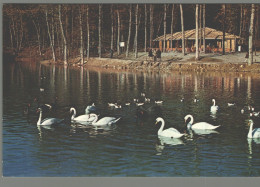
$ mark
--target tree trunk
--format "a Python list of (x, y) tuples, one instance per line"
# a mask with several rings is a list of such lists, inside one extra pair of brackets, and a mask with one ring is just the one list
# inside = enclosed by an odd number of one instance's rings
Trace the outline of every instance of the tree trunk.
[(223, 50), (222, 54), (225, 55), (225, 26), (226, 12), (226, 6), (224, 3), (223, 8), (224, 15), (223, 20), (223, 33), (222, 46)]
[(23, 31), (23, 22), (22, 15), (20, 15), (20, 29), (21, 33), (19, 45), (18, 51), (22, 50), (21, 49), (22, 44), (23, 40), (23, 36), (24, 32)]
[(68, 61), (67, 63), (67, 43), (64, 31), (62, 22), (61, 17), (61, 5), (59, 5), (59, 17), (60, 27), (62, 35), (64, 46), (64, 65), (67, 65)]
[(81, 6), (79, 6), (79, 21), (80, 25), (79, 23), (80, 31), (80, 55), (81, 63), (82, 67), (84, 63), (84, 52), (83, 48), (84, 50), (83, 41), (83, 36), (82, 21), (82, 15)]
[(90, 35), (89, 20), (89, 5), (85, 5), (87, 6), (87, 35), (88, 39), (87, 46), (87, 59), (89, 59), (90, 55), (90, 50), (89, 52), (90, 46)]
[(166, 22), (167, 10), (167, 6), (168, 5), (164, 4), (164, 39), (163, 52), (166, 52)]
[(114, 40), (114, 18), (113, 14), (114, 16), (113, 11), (113, 4), (111, 4), (111, 47), (112, 51), (114, 47), (113, 48)]
[(50, 33), (50, 28), (48, 18), (48, 11), (46, 8), (45, 13), (46, 17), (47, 29), (49, 37), (51, 49), (52, 49), (52, 58), (55, 64), (56, 60), (56, 59), (54, 47), (52, 37)]
[(183, 13), (182, 4), (180, 4), (180, 8), (181, 20), (182, 36), (182, 52), (184, 56), (185, 54), (185, 41), (184, 26), (184, 22)]
[(102, 6), (103, 5), (99, 4), (99, 24), (98, 28), (99, 36), (99, 43), (98, 50), (99, 58), (101, 58), (101, 41), (102, 40), (101, 36), (102, 38), (101, 33), (101, 18), (102, 10)]
[(239, 35), (241, 38), (242, 32), (243, 18), (243, 4), (239, 5), (241, 6), (240, 19), (240, 30)]
[(136, 5), (135, 20), (136, 27), (135, 38), (135, 58), (139, 57), (138, 56), (138, 44), (137, 46), (138, 42), (137, 43), (138, 39), (138, 4)]
[(205, 22), (206, 24), (205, 19), (205, 14), (206, 16), (205, 11), (205, 4), (203, 4), (203, 51), (205, 54), (206, 50), (205, 36)]
[(253, 64), (253, 40), (254, 28), (254, 24), (255, 8), (255, 4), (252, 4), (251, 17), (250, 23), (249, 36), (249, 55), (248, 64), (249, 66)]
[(41, 48), (40, 35), (40, 31), (39, 22), (38, 24), (38, 28), (34, 20), (32, 18), (32, 21), (35, 27), (37, 35), (38, 45), (39, 54), (41, 57)]
[(173, 52), (173, 47), (172, 43), (173, 39), (173, 27), (174, 13), (174, 3), (172, 6), (172, 13), (171, 26), (171, 40), (170, 47)]
[(11, 45), (10, 46), (13, 52), (14, 49), (13, 42), (13, 36), (12, 31), (11, 20), (9, 25), (10, 37), (10, 43)]
[(153, 47), (152, 43), (153, 37), (153, 9), (154, 9), (153, 5), (150, 5), (150, 47), (151, 49)]
[(130, 4), (129, 13), (129, 28), (128, 39), (127, 43), (126, 56), (127, 58), (129, 55), (129, 49), (130, 41), (131, 33), (132, 19), (132, 4)]
[(144, 44), (144, 52), (147, 52), (147, 4), (145, 4), (145, 37), (144, 41), (145, 39)]
[(199, 36), (199, 22), (198, 24), (199, 18), (199, 14), (198, 16), (199, 12), (198, 13), (199, 9), (199, 6), (200, 5), (196, 4), (196, 17), (195, 15), (196, 19), (196, 55), (195, 60), (198, 61), (199, 59), (199, 44), (198, 40)]
[(119, 9), (117, 9), (118, 24), (118, 29), (117, 44), (117, 51), (119, 57), (120, 54), (120, 16)]
[(199, 5), (199, 49), (201, 49), (202, 41), (202, 5)]

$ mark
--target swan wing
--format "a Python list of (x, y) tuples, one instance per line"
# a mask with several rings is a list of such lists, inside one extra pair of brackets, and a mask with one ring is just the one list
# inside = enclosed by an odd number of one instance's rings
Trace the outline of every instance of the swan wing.
[(172, 138), (179, 138), (184, 135), (180, 133), (177, 129), (173, 128), (168, 128), (170, 129), (166, 129), (159, 133), (160, 137), (161, 136)]
[(219, 127), (220, 126), (214, 126), (206, 122), (198, 122), (200, 123), (196, 123), (192, 125), (192, 129), (215, 129)]
[(47, 118), (43, 120), (40, 125), (51, 125), (59, 123), (61, 123), (63, 120), (55, 118)]
[(95, 123), (93, 124), (96, 125), (108, 125), (108, 124), (116, 119), (115, 117), (104, 117)]
[(260, 138), (260, 128), (255, 128), (252, 133), (252, 137), (255, 138)]
[(90, 117), (91, 116), (87, 114), (85, 115), (81, 115), (75, 118), (74, 117), (74, 121), (88, 121)]

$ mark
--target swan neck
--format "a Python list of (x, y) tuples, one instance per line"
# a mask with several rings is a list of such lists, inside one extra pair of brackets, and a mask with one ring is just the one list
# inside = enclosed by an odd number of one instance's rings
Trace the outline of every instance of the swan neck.
[(190, 122), (187, 124), (187, 128), (190, 129), (191, 129), (192, 123), (193, 125), (194, 120), (193, 116), (190, 115), (189, 118), (190, 118)]
[(94, 116), (95, 118), (92, 123), (96, 123), (98, 119), (98, 117), (95, 113)]
[(42, 124), (41, 123), (42, 113), (42, 111), (40, 111), (39, 118), (37, 124), (38, 125)]
[(76, 110), (74, 108), (70, 109), (73, 111), (73, 115), (71, 116), (71, 120), (73, 120), (75, 118), (76, 114)]
[(250, 126), (248, 134), (248, 138), (252, 138), (253, 124), (254, 123), (250, 122)]
[(165, 125), (165, 121), (161, 119), (162, 120), (160, 120), (162, 124), (161, 125), (160, 130), (159, 128), (158, 133), (162, 132)]
[(215, 106), (215, 100), (213, 100), (213, 106)]

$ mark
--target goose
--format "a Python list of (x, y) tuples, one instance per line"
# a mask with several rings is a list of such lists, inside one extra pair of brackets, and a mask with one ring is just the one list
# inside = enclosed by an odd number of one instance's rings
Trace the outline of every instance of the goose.
[(92, 103), (92, 105), (87, 106), (85, 110), (85, 114), (88, 114), (93, 113), (97, 111), (97, 109), (94, 103)]
[(41, 120), (42, 116), (42, 109), (40, 108), (38, 108), (39, 113), (40, 111), (39, 118), (37, 124), (38, 125), (42, 125), (40, 126), (47, 125), (53, 125), (61, 123), (65, 120), (61, 119), (55, 118), (46, 118), (43, 120)]
[(215, 99), (212, 99), (213, 105), (211, 107), (211, 112), (213, 113), (218, 112), (216, 111), (220, 108), (216, 105), (214, 104), (216, 103)]
[(164, 130), (163, 129), (165, 125), (165, 122), (163, 118), (159, 117), (156, 119), (156, 123), (154, 124), (158, 124), (160, 122), (162, 123), (160, 129), (158, 131), (158, 136), (161, 136), (171, 138), (180, 138), (185, 134), (180, 133), (177, 129), (173, 128), (169, 128)]
[(189, 114), (184, 117), (185, 123), (189, 118), (191, 119), (189, 123), (187, 124), (187, 128), (190, 129), (195, 129), (212, 130), (217, 128), (221, 126), (220, 125), (218, 126), (214, 126), (206, 122), (200, 122), (193, 124), (194, 120), (193, 116)]
[(108, 117), (104, 117), (98, 120), (98, 115), (94, 114), (93, 113), (94, 118), (93, 123), (92, 121), (91, 125), (96, 126), (100, 126), (111, 125), (115, 123), (122, 118)]
[(250, 127), (249, 130), (247, 137), (250, 138), (260, 138), (260, 128), (257, 128), (253, 129), (253, 123), (254, 125), (253, 120), (250, 119), (249, 122)]
[(93, 114), (86, 114), (75, 117), (76, 115), (76, 109), (72, 107), (71, 109), (70, 107), (70, 113), (74, 112), (73, 113), (71, 117), (71, 121), (80, 123), (81, 122), (90, 122), (94, 121), (95, 117)]

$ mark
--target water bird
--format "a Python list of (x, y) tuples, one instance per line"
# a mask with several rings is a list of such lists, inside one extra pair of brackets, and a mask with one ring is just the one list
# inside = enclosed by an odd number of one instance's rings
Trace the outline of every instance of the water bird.
[(164, 102), (161, 100), (156, 100), (155, 103), (158, 104), (162, 104)]
[(115, 105), (114, 107), (117, 109), (122, 108), (122, 106), (120, 105)]
[(137, 106), (141, 106), (145, 104), (143, 103), (136, 103)]
[(220, 127), (220, 125), (218, 126), (213, 126), (213, 125), (206, 122), (200, 122), (193, 124), (194, 120), (193, 116), (189, 114), (184, 117), (185, 123), (190, 117), (190, 121), (187, 125), (187, 128), (190, 129), (202, 129), (206, 130), (206, 129), (210, 130), (215, 129), (219, 127)]
[(219, 108), (216, 104), (216, 103), (215, 99), (212, 99), (213, 105), (211, 107), (211, 111), (212, 113), (216, 113)]
[(180, 133), (177, 129), (173, 128), (169, 128), (164, 130), (163, 129), (165, 125), (165, 122), (163, 118), (159, 117), (156, 119), (156, 123), (154, 124), (159, 124), (157, 123), (161, 122), (161, 126), (159, 130), (158, 131), (158, 136), (161, 136), (171, 138), (180, 138), (185, 134)]
[(42, 109), (40, 108), (38, 108), (39, 113), (40, 111), (39, 118), (37, 124), (38, 125), (42, 125), (40, 126), (45, 125), (55, 125), (63, 122), (64, 120), (65, 119), (51, 118), (46, 118), (43, 120), (41, 120), (42, 116)]
[(195, 98), (194, 100), (194, 104), (195, 103), (199, 102), (199, 99)]
[(251, 116), (259, 117), (260, 111), (258, 112), (254, 112), (250, 113), (250, 117)]
[(145, 102), (150, 102), (150, 98), (146, 98), (145, 96)]
[(102, 126), (115, 124), (115, 123), (122, 118), (118, 117), (120, 118), (110, 117), (104, 117), (98, 120), (98, 115), (94, 114), (93, 113), (94, 118), (93, 123), (92, 121), (91, 125), (96, 126)]
[(130, 106), (130, 102), (128, 102), (124, 104), (127, 106)]
[(234, 106), (236, 104), (234, 103), (227, 103), (228, 106), (231, 107), (229, 106)]
[(70, 113), (72, 113), (71, 120), (71, 121), (80, 123), (83, 122), (93, 122), (95, 118), (95, 115), (93, 114), (87, 114), (81, 115), (76, 117), (76, 109), (72, 107), (70, 109)]
[(257, 128), (253, 129), (253, 123), (254, 125), (253, 120), (250, 119), (249, 122), (250, 127), (249, 130), (247, 137), (250, 138), (260, 138), (260, 128)]
[(116, 103), (108, 103), (108, 106), (113, 107), (114, 107), (118, 104)]
[(138, 99), (134, 98), (133, 100), (135, 103), (139, 101)]
[(43, 92), (44, 90), (44, 88), (40, 88), (40, 91)]
[(141, 93), (141, 96), (144, 97), (145, 97), (145, 93)]
[(184, 102), (184, 98), (180, 98), (182, 99), (179, 101)]

